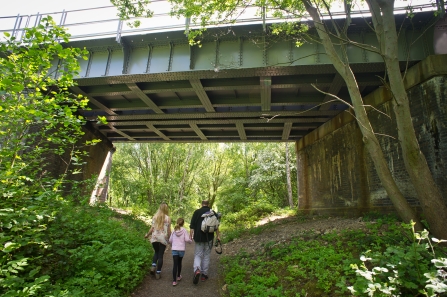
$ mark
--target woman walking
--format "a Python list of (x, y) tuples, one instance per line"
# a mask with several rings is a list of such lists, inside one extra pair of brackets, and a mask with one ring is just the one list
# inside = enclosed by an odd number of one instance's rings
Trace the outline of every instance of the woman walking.
[(191, 243), (192, 241), (189, 236), (188, 232), (183, 228), (184, 222), (184, 218), (179, 218), (176, 222), (174, 229), (174, 231), (171, 235), (169, 241), (172, 245), (173, 267), (173, 286), (176, 286), (178, 281), (182, 279), (181, 273), (182, 265), (182, 261), (185, 254), (186, 242)]
[(151, 236), (150, 240), (154, 249), (154, 254), (152, 262), (152, 266), (150, 271), (151, 275), (155, 273), (156, 279), (160, 279), (162, 266), (163, 266), (163, 256), (166, 249), (168, 239), (171, 235), (171, 220), (169, 216), (169, 211), (167, 203), (162, 203), (156, 213), (152, 219), (152, 225), (149, 231), (145, 236), (146, 239), (150, 234)]

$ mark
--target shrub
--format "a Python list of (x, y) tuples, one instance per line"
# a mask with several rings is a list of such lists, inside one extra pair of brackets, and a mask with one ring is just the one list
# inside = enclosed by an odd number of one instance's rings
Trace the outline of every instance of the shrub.
[(422, 294), (425, 296), (437, 296), (437, 294), (447, 292), (447, 284), (446, 280), (447, 274), (447, 258), (437, 258), (432, 242), (443, 242), (434, 238), (431, 241), (426, 230), (420, 233), (414, 232), (414, 224), (406, 227), (411, 229), (412, 233), (411, 235), (412, 241), (406, 244), (388, 246), (384, 252), (377, 252), (368, 251), (360, 257), (361, 265), (353, 264), (350, 266), (355, 270), (357, 277), (352, 286), (348, 287), (351, 292), (357, 296), (415, 296)]
[(147, 229), (145, 224), (128, 216), (121, 216), (117, 217), (115, 213), (105, 207), (77, 207), (67, 204), (48, 228), (47, 241), (50, 246), (47, 251), (47, 257), (41, 264), (48, 269), (53, 286), (51, 290), (56, 291), (61, 289), (70, 291), (71, 296), (122, 296), (123, 293), (127, 293), (141, 281), (145, 273), (145, 268), (151, 264), (152, 249), (149, 243), (143, 236)]

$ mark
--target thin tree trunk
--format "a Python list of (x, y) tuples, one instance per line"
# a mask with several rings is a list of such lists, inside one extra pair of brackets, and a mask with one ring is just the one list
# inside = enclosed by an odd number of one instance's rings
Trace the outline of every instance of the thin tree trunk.
[(291, 177), (290, 165), (289, 160), (289, 147), (288, 142), (285, 142), (285, 146), (286, 164), (286, 177), (287, 181), (288, 197), (289, 204), (290, 208), (293, 208), (294, 207), (292, 190)]
[(190, 158), (192, 153), (192, 146), (189, 146), (188, 153), (187, 157), (185, 161), (185, 167), (183, 173), (182, 179), (180, 185), (180, 187), (179, 200), (182, 201), (184, 193), (185, 185), (186, 184), (185, 180), (188, 173), (189, 161)]
[(405, 166), (416, 192), (426, 219), (430, 226), (430, 230), (437, 238), (447, 239), (447, 228), (444, 227), (447, 223), (447, 206), (444, 204), (442, 195), (432, 176), (426, 160), (420, 149), (411, 116), (409, 100), (400, 71), (398, 56), (398, 46), (397, 42), (398, 38), (396, 31), (394, 16), (394, 1), (386, 0), (372, 0), (368, 2), (372, 11), (376, 5), (380, 7), (380, 11), (374, 10), (373, 18), (375, 27), (381, 43), (382, 54), (384, 58), (389, 80), (390, 86), (393, 96), (393, 107), (396, 118), (398, 133), (398, 138), (402, 149), (402, 153)]
[(308, 12), (312, 18), (316, 27), (319, 36), (325, 48), (326, 53), (332, 62), (338, 73), (342, 76), (346, 83), (354, 109), (357, 121), (360, 129), (362, 133), (365, 146), (371, 157), (378, 173), (379, 178), (396, 210), (398, 214), (404, 222), (408, 223), (412, 221), (416, 222), (415, 229), (421, 230), (422, 226), (417, 217), (415, 212), (410, 206), (401, 192), (398, 188), (392, 175), (388, 167), (381, 147), (375, 135), (367, 115), (359, 89), (353, 73), (348, 64), (343, 63), (338, 55), (330, 38), (321, 20), (317, 10), (311, 4), (308, 0), (303, 0), (304, 4)]

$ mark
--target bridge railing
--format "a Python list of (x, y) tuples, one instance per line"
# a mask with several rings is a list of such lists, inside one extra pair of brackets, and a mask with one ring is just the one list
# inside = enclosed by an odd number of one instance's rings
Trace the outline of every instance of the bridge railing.
[[(131, 22), (137, 20), (142, 24), (136, 28), (128, 25), (129, 22), (120, 20), (117, 16), (117, 9), (113, 6), (108, 6), (47, 13), (40, 13), (28, 15), (6, 16), (0, 17), (0, 39), (5, 31), (20, 40), (23, 39), (24, 29), (36, 26), (42, 18), (48, 15), (52, 16), (58, 25), (66, 27), (71, 35), (71, 40), (81, 40), (98, 38), (113, 37), (119, 42), (122, 36), (140, 34), (144, 34), (152, 32), (160, 32), (184, 30), (194, 28), (193, 24), (188, 23), (190, 19), (171, 17), (169, 13), (170, 8), (168, 0), (152, 0), (150, 8), (155, 12), (152, 18), (134, 18), (129, 21)], [(284, 19), (275, 18), (268, 12), (264, 13), (260, 13), (257, 7), (249, 7), (244, 9), (244, 13), (240, 16), (234, 25), (255, 24), (263, 24), (285, 21)], [(422, 4), (412, 6), (413, 11), (418, 11), (435, 10), (432, 4), (427, 2)], [(409, 4), (405, 1), (396, 1), (395, 13), (405, 13)], [(332, 16), (341, 18), (344, 17), (343, 5), (333, 6)], [(369, 16), (369, 11), (360, 9), (351, 13), (355, 16)]]

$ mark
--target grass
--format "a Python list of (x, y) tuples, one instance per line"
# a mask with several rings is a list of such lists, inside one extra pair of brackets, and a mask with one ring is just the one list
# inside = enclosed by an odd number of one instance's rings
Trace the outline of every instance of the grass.
[[(226, 287), (225, 296), (331, 296), (352, 296), (347, 287), (353, 284), (356, 279), (355, 271), (351, 268), (351, 264), (361, 265), (359, 258), (364, 251), (369, 250), (383, 252), (387, 247), (397, 245), (403, 246), (408, 245), (411, 241), (408, 230), (404, 230), (395, 217), (373, 214), (364, 218), (374, 221), (367, 223), (367, 231), (357, 230), (349, 230), (323, 234), (317, 234), (309, 231), (284, 243), (269, 242), (252, 255), (242, 250), (236, 257), (226, 256), (221, 258), (220, 265)], [(251, 234), (258, 234), (277, 225), (270, 223), (265, 225), (234, 231), (229, 237)], [(305, 221), (306, 217), (295, 217), (295, 219)]]

